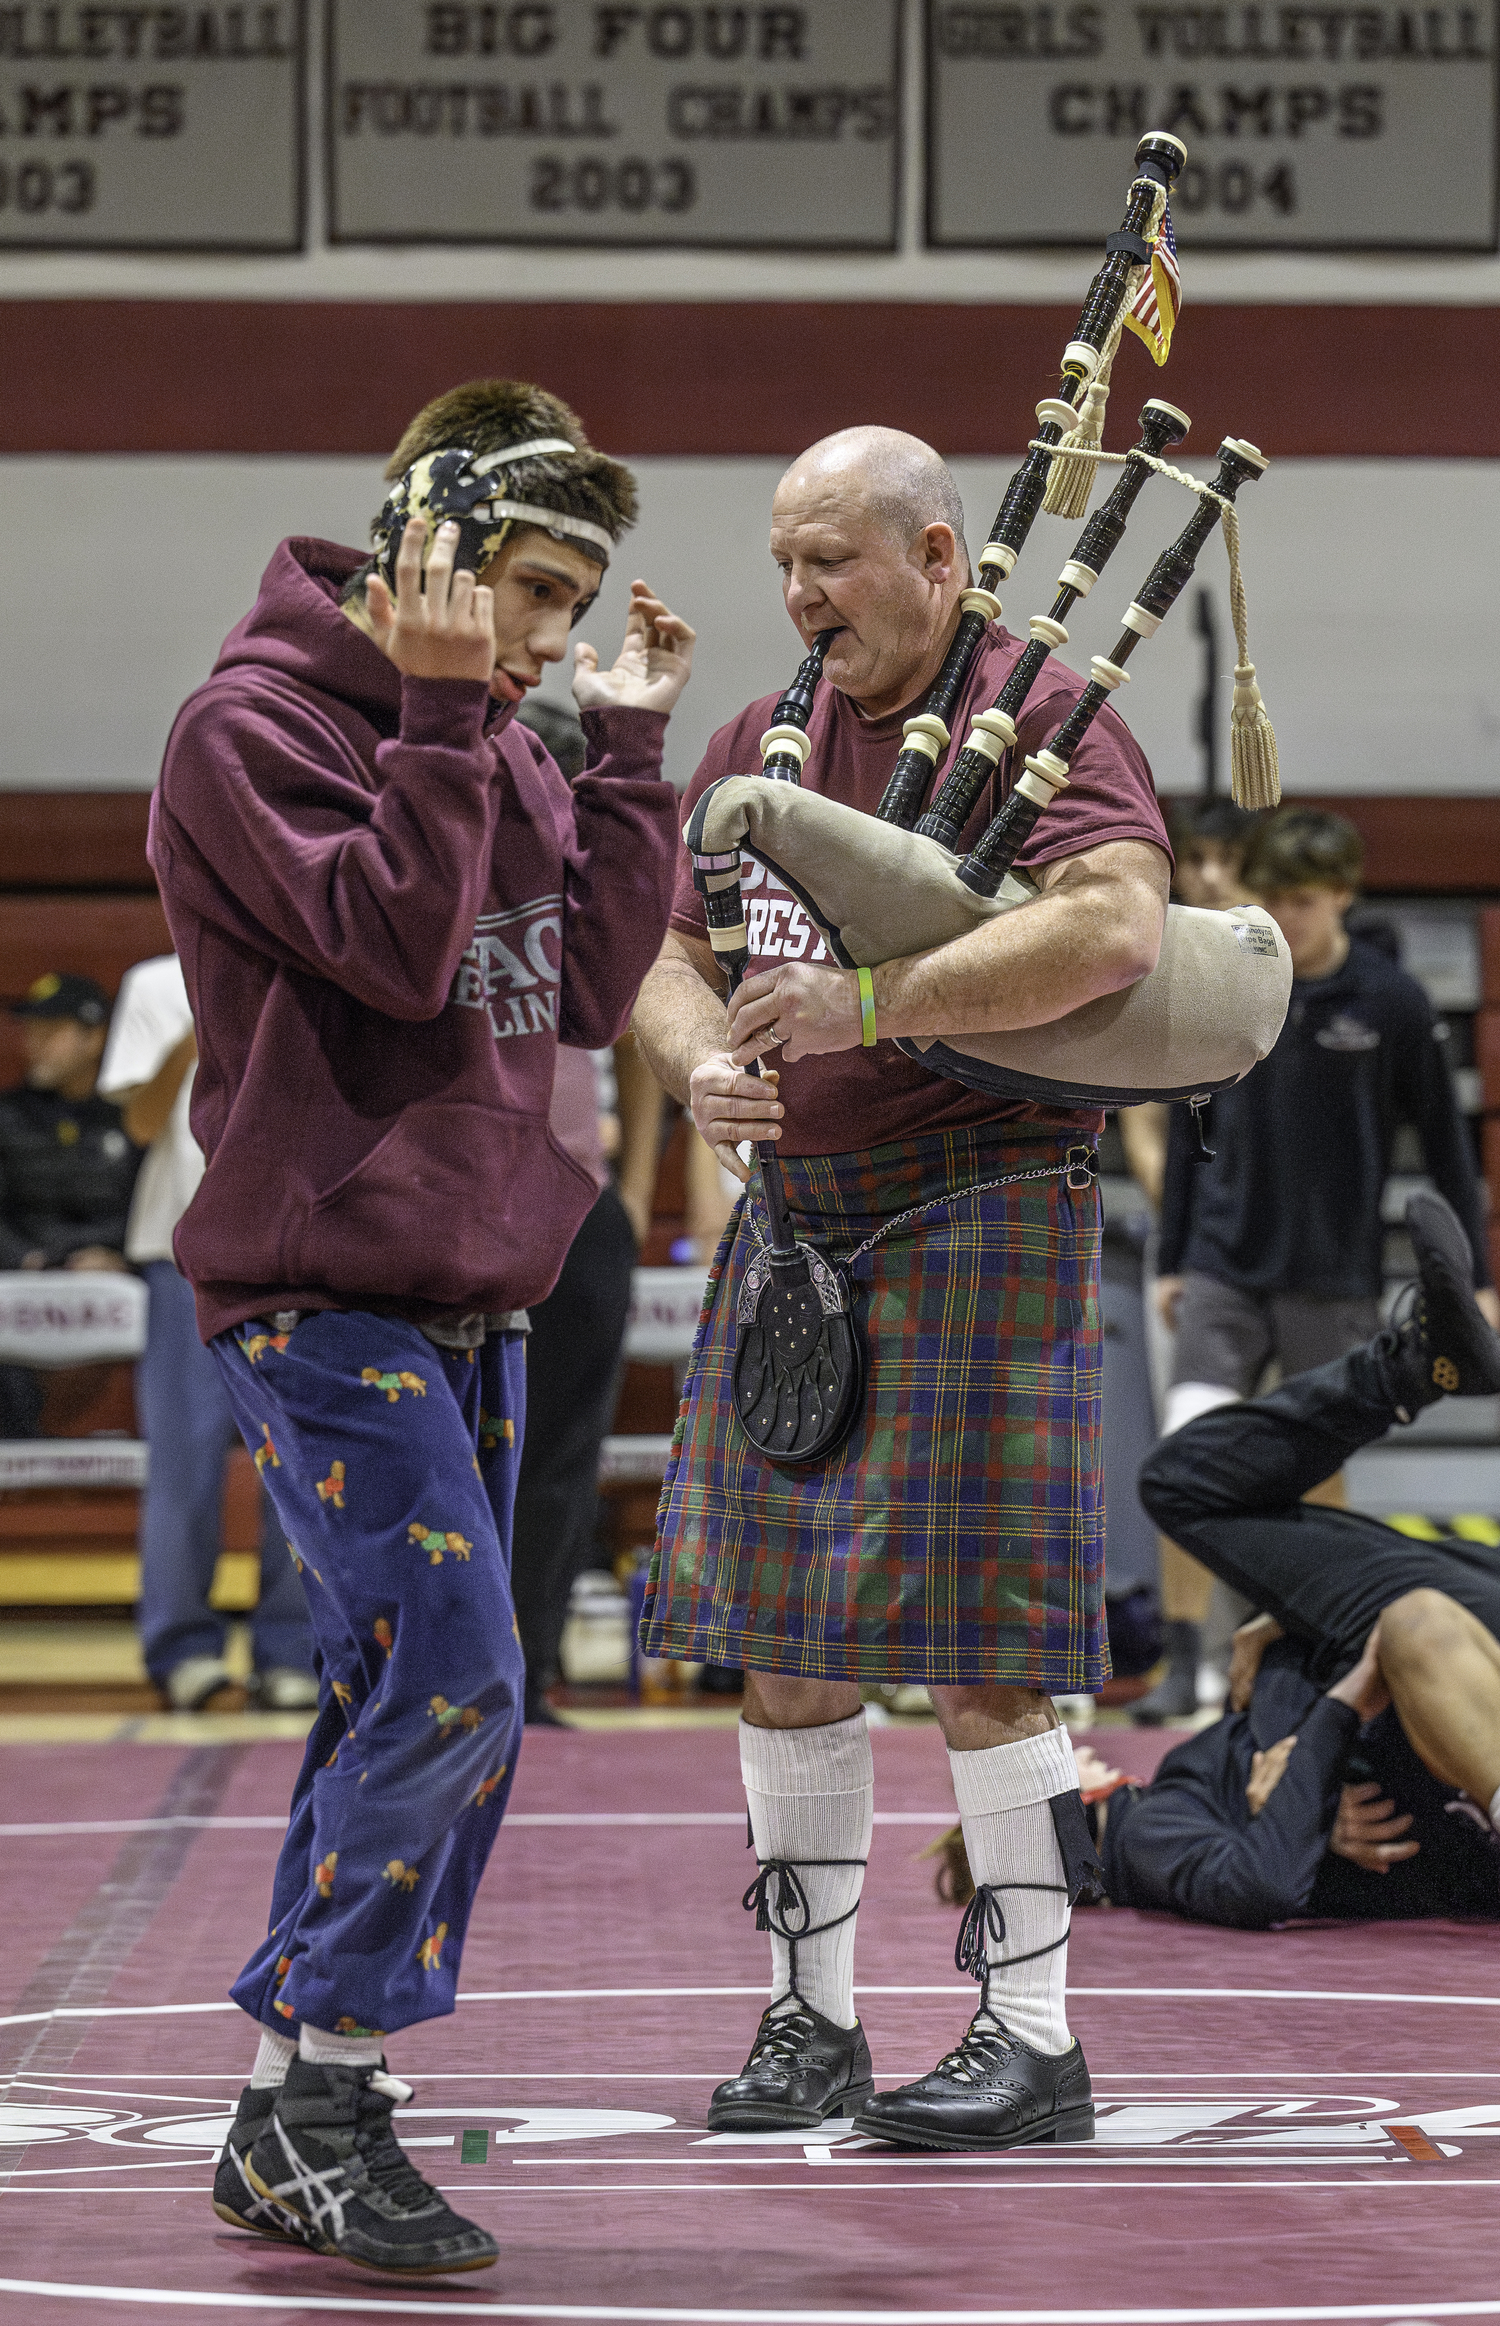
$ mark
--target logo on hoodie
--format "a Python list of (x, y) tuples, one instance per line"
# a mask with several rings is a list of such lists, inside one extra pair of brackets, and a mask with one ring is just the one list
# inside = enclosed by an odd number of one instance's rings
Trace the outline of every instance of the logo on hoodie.
[(562, 953), (562, 896), (552, 893), (501, 913), (480, 916), (472, 942), (460, 961), (451, 997), (455, 1004), (485, 1012), (496, 1041), (557, 1032)]

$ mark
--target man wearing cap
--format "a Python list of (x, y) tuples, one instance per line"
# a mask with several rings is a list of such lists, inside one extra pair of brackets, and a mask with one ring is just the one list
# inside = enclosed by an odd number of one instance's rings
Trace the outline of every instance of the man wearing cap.
[[(0, 1094), (0, 1269), (122, 1269), (127, 1216), (142, 1151), (126, 1136), (119, 1108), (95, 1095), (109, 1017), (109, 998), (92, 978), (50, 971), (37, 979), (10, 1012), (21, 1021), (27, 1066), (24, 1082)], [(0, 1436), (34, 1435), (43, 1402), (43, 1377), (28, 1367), (0, 1367)]]
[(174, 1241), (231, 1403), (306, 1583), (323, 1689), (276, 1876), (268, 1934), (232, 1990), (262, 2037), (215, 2179), (214, 2209), (237, 2226), (408, 2277), (488, 2266), (497, 2246), (420, 2177), (395, 2141), (390, 2117), (411, 2090), (385, 2070), (386, 2033), (452, 2012), (466, 1925), (506, 1802), (522, 1728), (524, 1673), (509, 1584), (511, 1516), (524, 1422), (524, 1306), (548, 1293), (597, 1190), (547, 1130), (558, 1044), (595, 1049), (619, 1038), (670, 914), (677, 800), (660, 776), (664, 723), (688, 675), (693, 634), (641, 581), (632, 585), (624, 646), (611, 670), (580, 643), (573, 676), (589, 757), (571, 789), (542, 743), (511, 717), (599, 590), (612, 547), (636, 515), (630, 472), (594, 450), (569, 408), (526, 383), (482, 380), (437, 398), (396, 447), (373, 559), (319, 540), (283, 542), (248, 614), (175, 724), (154, 805), (150, 849), (191, 1001), (200, 1053), (190, 1117), (207, 1169)]

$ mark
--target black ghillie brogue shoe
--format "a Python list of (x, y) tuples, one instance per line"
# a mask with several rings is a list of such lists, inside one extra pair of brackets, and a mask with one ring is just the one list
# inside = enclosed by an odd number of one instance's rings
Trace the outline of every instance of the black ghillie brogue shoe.
[(1078, 2042), (1057, 2058), (1038, 2053), (982, 2009), (958, 2046), (927, 2077), (876, 2097), (857, 2116), (856, 2131), (888, 2141), (937, 2150), (998, 2151), (1022, 2145), (1090, 2141), (1094, 2136), (1094, 2111), (1090, 2077)]
[(757, 2131), (815, 2127), (831, 2116), (853, 2114), (871, 2100), (874, 2088), (870, 2054), (862, 2027), (840, 2028), (795, 1997), (771, 2006), (763, 2015), (754, 2045), (742, 2073), (715, 2088), (708, 2110), (707, 2128), (718, 2131)]
[(1404, 1218), (1417, 1261), (1418, 1281), (1409, 1314), (1397, 1317), (1375, 1343), (1385, 1361), (1393, 1400), (1406, 1417), (1446, 1396), (1484, 1396), (1500, 1392), (1500, 1338), (1482, 1316), (1474, 1296), (1472, 1252), (1465, 1232), (1453, 1208), (1436, 1192), (1420, 1191), (1408, 1199)]
[(309, 2240), (302, 2220), (275, 2201), (257, 2192), (247, 2177), (244, 2163), (256, 2141), (268, 2128), (277, 2096), (276, 2088), (253, 2088), (248, 2085), (241, 2091), (236, 2114), (217, 2164), (212, 2195), (213, 2210), (225, 2223), (277, 2241), (309, 2247)]
[(409, 2162), (393, 2134), (392, 2110), (412, 2097), (412, 2088), (382, 2068), (310, 2063), (296, 2057), (276, 2098), (275, 2111), (246, 2161), (246, 2176), (255, 2193), (294, 2214), (316, 2251), (397, 2276), (426, 2276), (486, 2268), (499, 2257), (496, 2242), (487, 2232), (459, 2217)]

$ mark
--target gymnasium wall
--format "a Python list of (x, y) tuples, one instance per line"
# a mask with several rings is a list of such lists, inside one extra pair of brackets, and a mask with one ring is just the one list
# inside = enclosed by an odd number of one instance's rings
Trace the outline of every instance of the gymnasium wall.
[[(282, 535), (302, 531), (360, 545), (383, 490), (378, 458), (158, 453), (0, 458), (0, 502), (9, 549), (0, 564), (0, 784), (15, 789), (149, 788), (177, 705), (208, 670), (220, 639), (249, 603), (268, 554)], [(1500, 538), (1500, 461), (1291, 459), (1278, 461), (1245, 501), (1244, 558), (1254, 652), (1279, 735), (1289, 792), (1500, 792), (1500, 658), (1495, 651), (1495, 544)], [(638, 459), (644, 513), (582, 634), (612, 653), (629, 576), (645, 573), (699, 629), (698, 669), (669, 730), (668, 772), (685, 783), (712, 728), (789, 675), (798, 654), (766, 547), (767, 507), (784, 455)], [(1135, 661), (1125, 711), (1167, 791), (1195, 788), (1201, 763), (1193, 732), (1202, 650), (1182, 609)], [(1073, 625), (1075, 663), (1112, 643), (1118, 615), (1159, 542), (1186, 519), (1186, 495), (1160, 484), (1150, 490), (1111, 571)], [(1042, 519), (1004, 596), (1013, 620), (1044, 607), (1077, 527)], [(1009, 463), (961, 456), (954, 463), (976, 540), (988, 528)], [(1231, 654), (1223, 548), (1216, 536), (1199, 563), (1219, 609), (1224, 724)], [(543, 692), (566, 693), (561, 669)]]

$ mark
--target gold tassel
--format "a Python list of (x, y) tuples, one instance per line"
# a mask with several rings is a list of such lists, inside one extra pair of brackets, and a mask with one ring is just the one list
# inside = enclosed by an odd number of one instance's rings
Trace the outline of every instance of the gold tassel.
[(1231, 790), (1235, 804), (1254, 811), (1277, 806), (1282, 799), (1276, 738), (1248, 652), (1248, 612), (1241, 570), (1238, 521), (1235, 509), (1227, 504), (1221, 514), (1229, 562), (1231, 612), (1238, 650), (1231, 713)]
[(1109, 389), (1108, 362), (1104, 363), (1083, 396), (1077, 424), (1063, 437), (1050, 467), (1043, 505), (1045, 513), (1077, 521), (1086, 515), (1098, 462), (1085, 457), (1070, 457), (1077, 448), (1094, 449), (1101, 445)]
[(1231, 715), (1231, 786), (1234, 802), (1243, 809), (1256, 810), (1275, 807), (1281, 800), (1278, 753), (1275, 734), (1257, 683), (1254, 664), (1242, 663), (1236, 666)]

